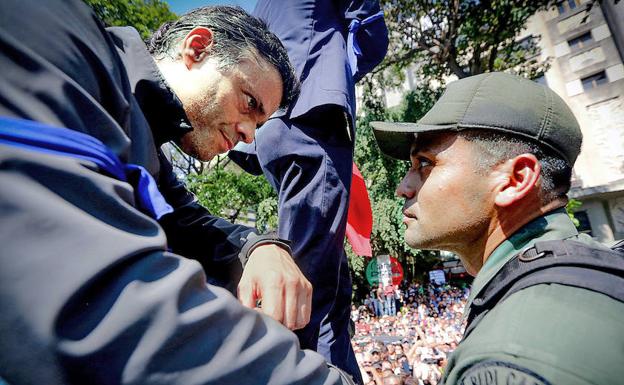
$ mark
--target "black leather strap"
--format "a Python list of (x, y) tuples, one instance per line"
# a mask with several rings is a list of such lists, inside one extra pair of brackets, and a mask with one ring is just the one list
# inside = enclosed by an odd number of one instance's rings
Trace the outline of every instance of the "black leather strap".
[(239, 259), (242, 265), (245, 266), (250, 255), (256, 248), (263, 245), (272, 244), (276, 245), (284, 249), (292, 256), (292, 251), (290, 246), (292, 243), (291, 241), (279, 238), (275, 233), (271, 233), (259, 235), (252, 233), (247, 236), (247, 240), (239, 254)]
[(558, 284), (582, 288), (607, 295), (624, 303), (624, 253), (614, 250), (596, 248), (581, 242), (569, 240), (556, 240), (552, 241), (537, 242), (535, 246), (520, 253), (506, 263), (496, 275), (475, 297), (470, 307), (464, 339), (492, 308), (516, 292), (525, 288), (541, 284)]

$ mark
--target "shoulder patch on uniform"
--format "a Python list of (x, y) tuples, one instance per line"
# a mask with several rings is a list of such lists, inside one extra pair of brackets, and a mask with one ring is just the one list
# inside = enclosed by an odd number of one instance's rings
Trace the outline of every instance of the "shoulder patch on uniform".
[(517, 365), (502, 361), (497, 361), (492, 360), (481, 362), (469, 368), (463, 373), (458, 382), (459, 385), (551, 385), (548, 381), (539, 375), (528, 369)]

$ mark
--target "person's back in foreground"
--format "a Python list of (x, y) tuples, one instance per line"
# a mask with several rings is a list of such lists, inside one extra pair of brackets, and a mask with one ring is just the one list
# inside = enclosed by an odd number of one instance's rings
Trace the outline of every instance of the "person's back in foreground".
[[(159, 173), (153, 134), (136, 100), (125, 68), (117, 52), (119, 38), (106, 32), (86, 5), (79, 1), (33, 1), (0, 2), (0, 60), (3, 70), (0, 74), (0, 220), (2, 251), (0, 258), (0, 378), (10, 384), (231, 384), (350, 383), (341, 371), (327, 367), (321, 355), (299, 349), (295, 335), (270, 318), (243, 306), (227, 291), (206, 284), (204, 271), (199, 263), (169, 252), (168, 238), (156, 220), (164, 207), (147, 172)], [(141, 191), (134, 178), (151, 186)], [(208, 54), (204, 53), (188, 60), (196, 63)], [(205, 245), (219, 247), (212, 238)], [(148, 54), (142, 57), (154, 67)]]

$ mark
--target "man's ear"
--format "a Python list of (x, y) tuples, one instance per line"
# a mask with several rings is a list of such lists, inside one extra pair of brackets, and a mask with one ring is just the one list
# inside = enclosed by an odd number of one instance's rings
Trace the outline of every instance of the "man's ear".
[(187, 68), (189, 69), (193, 66), (199, 63), (208, 55), (213, 45), (213, 34), (210, 29), (203, 27), (196, 27), (189, 32), (182, 42), (182, 59)]
[(497, 193), (495, 197), (495, 204), (500, 207), (507, 207), (520, 200), (535, 191), (540, 176), (541, 166), (534, 154), (522, 154), (514, 158), (509, 160), (500, 166), (499, 172), (506, 177), (500, 179), (500, 183), (497, 187)]

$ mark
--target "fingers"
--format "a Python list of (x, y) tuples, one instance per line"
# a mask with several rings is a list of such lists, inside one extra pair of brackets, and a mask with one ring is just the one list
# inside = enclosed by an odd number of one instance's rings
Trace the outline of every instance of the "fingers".
[(241, 304), (246, 307), (251, 308), (256, 308), (258, 298), (256, 294), (256, 290), (254, 289), (254, 285), (251, 278), (247, 274), (243, 274), (237, 288), (237, 296)]
[(308, 280), (306, 279), (301, 290), (298, 291), (298, 302), (297, 317), (296, 322), (295, 329), (299, 329), (305, 327), (309, 323), (310, 319), (311, 312), (312, 290), (312, 286)]
[(259, 288), (262, 300), (262, 312), (270, 316), (279, 322), (284, 324), (284, 312), (285, 302), (283, 286), (283, 277), (277, 277), (273, 276), (274, 279), (263, 279)]
[(291, 330), (301, 329), (307, 325), (310, 319), (312, 292), (312, 286), (303, 276), (295, 278), (280, 276), (272, 279), (265, 279), (260, 284), (259, 290), (262, 294), (262, 302), (263, 300), (262, 312), (272, 317)]
[(284, 287), (285, 307), (284, 325), (293, 330), (300, 329), (306, 326), (310, 319), (312, 291), (312, 285), (302, 276), (297, 279), (286, 283)]
[(284, 325), (292, 331), (302, 327), (298, 325), (299, 301), (299, 293), (297, 293), (297, 282), (287, 282), (284, 288), (285, 290), (284, 294), (285, 298), (285, 310)]
[(252, 308), (256, 307), (256, 301), (259, 297), (262, 301), (261, 311), (275, 319), (292, 330), (303, 328), (310, 320), (312, 296), (312, 286), (296, 265), (289, 254), (284, 250), (275, 246), (261, 246), (251, 254), (240, 281), (238, 289), (239, 301), (244, 305)]
[(263, 301), (262, 311), (275, 319), (291, 330), (303, 328), (310, 321), (311, 303), (311, 286), (307, 280), (294, 280), (291, 278), (282, 277), (272, 280), (268, 280), (261, 289)]

